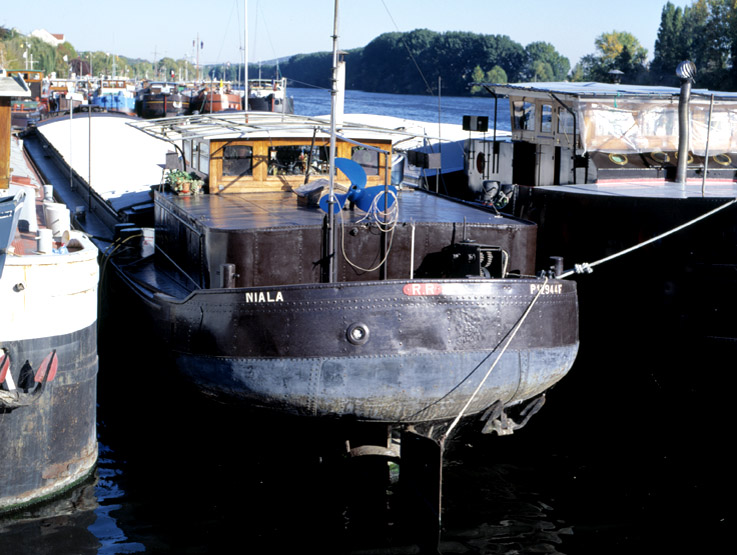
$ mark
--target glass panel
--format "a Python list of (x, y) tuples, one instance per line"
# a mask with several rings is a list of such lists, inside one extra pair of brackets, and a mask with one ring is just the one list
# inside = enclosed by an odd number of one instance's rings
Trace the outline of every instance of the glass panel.
[(520, 130), (528, 130), (535, 131), (535, 105), (524, 101), (514, 101), (514, 128)]
[(268, 171), (269, 175), (303, 175), (308, 163), (311, 166), (310, 175), (327, 175), (329, 172), (329, 155), (328, 148), (324, 146), (296, 145), (290, 145), (288, 146), (278, 146), (269, 148), (269, 162)]
[(195, 144), (197, 144), (197, 148), (199, 161), (198, 170), (205, 173), (209, 172), (209, 144), (199, 141)]
[(186, 139), (183, 143), (183, 151), (185, 160), (187, 164), (192, 165), (193, 161), (192, 154), (192, 142)]
[(552, 128), (552, 105), (543, 104), (541, 108), (541, 132), (551, 133), (553, 129)]
[(379, 169), (381, 161), (381, 157), (380, 153), (357, 146), (352, 148), (352, 160), (360, 164), (363, 168), (367, 176), (372, 175), (379, 175)]
[(574, 131), (574, 120), (572, 114), (563, 108), (558, 108), (558, 133), (571, 135)]
[(226, 145), (223, 150), (223, 165), (222, 176), (248, 176), (252, 175), (253, 163), (252, 147), (245, 145)]

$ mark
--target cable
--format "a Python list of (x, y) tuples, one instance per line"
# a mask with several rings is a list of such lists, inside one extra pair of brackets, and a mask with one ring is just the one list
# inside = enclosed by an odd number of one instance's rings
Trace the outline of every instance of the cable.
[(378, 206), (378, 200), (386, 195), (386, 192), (376, 195), (372, 201), (370, 208), (363, 217), (355, 223), (360, 224), (366, 222), (375, 224), (381, 233), (390, 233), (390, 241), (387, 251), (381, 261), (375, 266), (371, 268), (364, 268), (356, 264), (350, 260), (345, 250), (345, 223), (342, 209), (340, 210), (341, 224), (341, 249), (344, 260), (351, 266), (360, 271), (367, 272), (371, 272), (380, 268), (387, 260), (392, 248), (394, 231), (398, 220), (398, 201), (396, 193), (388, 189), (388, 193), (394, 200), (388, 211), (382, 211)]
[(593, 267), (604, 263), (629, 253), (684, 229), (723, 210), (737, 202), (736, 198), (704, 214), (651, 239), (599, 260), (592, 263), (583, 263), (574, 265), (574, 269), (566, 271), (556, 277), (559, 279), (564, 279), (574, 274), (589, 273), (593, 273)]
[(486, 381), (509, 346), (539, 298), (549, 279), (545, 276), (545, 282), (538, 290), (535, 296), (525, 311), (512, 330), (507, 341), (499, 354), (473, 393), (469, 398), (463, 408), (442, 436), (440, 441), (441, 446), (449, 436), (452, 430), (464, 415), (466, 411)]

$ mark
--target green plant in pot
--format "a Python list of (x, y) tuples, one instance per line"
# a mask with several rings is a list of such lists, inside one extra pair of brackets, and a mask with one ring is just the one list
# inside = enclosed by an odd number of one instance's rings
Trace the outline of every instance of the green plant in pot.
[(169, 188), (178, 194), (183, 195), (194, 194), (198, 194), (201, 192), (203, 185), (203, 181), (194, 174), (176, 169), (174, 170), (170, 170), (166, 177), (166, 183)]

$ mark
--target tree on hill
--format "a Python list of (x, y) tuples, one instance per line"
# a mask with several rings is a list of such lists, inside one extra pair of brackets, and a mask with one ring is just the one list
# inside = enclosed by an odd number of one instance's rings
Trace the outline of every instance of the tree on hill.
[(696, 81), (700, 87), (724, 90), (737, 90), (737, 69), (734, 64), (737, 59), (737, 7), (734, 0), (697, 0), (693, 4), (682, 9), (674, 6), (671, 2), (667, 2), (661, 13), (661, 20), (650, 70), (653, 82), (660, 84), (677, 86), (679, 82), (674, 70), (681, 61), (688, 60), (693, 61), (697, 68)]
[(529, 44), (524, 48), (527, 55), (527, 62), (524, 74), (525, 80), (532, 81), (562, 81), (566, 79), (570, 70), (570, 61), (559, 53), (557, 51), (552, 44), (544, 42), (534, 42)]
[[(499, 83), (503, 84), (508, 82), (506, 72), (499, 66), (495, 66), (485, 74), (479, 65), (475, 67), (472, 76), (472, 82), (477, 83)], [(483, 87), (477, 85), (473, 85), (470, 90), (471, 94), (479, 94), (483, 92)]]
[(647, 78), (647, 69), (645, 65), (647, 57), (647, 51), (631, 33), (616, 31), (601, 34), (595, 41), (596, 53), (584, 56), (579, 63), (580, 67), (576, 69), (576, 74), (581, 80), (607, 82), (611, 81), (609, 71), (618, 70), (622, 72), (621, 82), (631, 84), (644, 82)]

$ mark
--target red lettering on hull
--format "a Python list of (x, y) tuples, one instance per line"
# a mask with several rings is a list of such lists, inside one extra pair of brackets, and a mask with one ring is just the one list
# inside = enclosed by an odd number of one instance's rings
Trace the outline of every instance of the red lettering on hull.
[(441, 284), (433, 283), (409, 283), (404, 285), (403, 290), (403, 294), (410, 296), (423, 296), (442, 295), (442, 288)]

